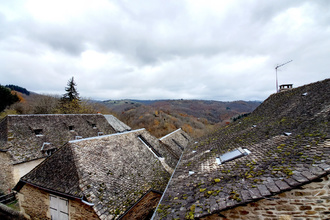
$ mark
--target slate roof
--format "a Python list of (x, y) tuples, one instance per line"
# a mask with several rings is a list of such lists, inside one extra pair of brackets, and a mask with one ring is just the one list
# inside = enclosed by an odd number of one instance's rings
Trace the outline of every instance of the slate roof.
[(185, 132), (180, 128), (163, 137), (159, 139), (160, 141), (168, 147), (175, 156), (175, 157), (179, 159), (184, 149), (192, 140), (192, 138)]
[(112, 115), (104, 115), (104, 116), (111, 126), (118, 132), (130, 131), (131, 129), (130, 127)]
[(50, 192), (54, 192), (68, 197), (79, 198), (83, 197), (89, 202), (94, 204), (93, 208), (98, 216), (102, 219), (110, 219), (119, 217), (123, 213), (150, 189), (160, 191), (164, 190), (170, 177), (170, 173), (166, 171), (160, 159), (138, 137), (142, 137), (154, 147), (159, 150), (162, 146), (159, 140), (153, 137), (144, 129), (137, 130), (103, 136), (71, 141), (62, 147), (21, 179), (14, 189), (19, 190), (23, 184), (27, 183), (43, 189)]
[[(272, 95), (266, 100), (249, 116), (227, 126), (223, 127), (191, 144), (185, 148), (181, 161), (175, 171), (162, 200), (159, 205), (154, 219), (190, 219), (202, 217), (280, 193), (310, 182), (322, 176), (330, 173), (330, 78), (322, 81)], [(239, 147), (250, 150), (250, 154), (219, 165), (216, 158)]]
[(42, 158), (46, 156), (45, 152), (41, 150), (44, 143), (48, 143), (52, 146), (58, 148), (70, 140), (74, 140), (77, 137), (81, 138), (97, 136), (101, 133), (105, 135), (115, 133), (117, 132), (102, 114), (54, 114), (44, 115), (7, 115), (0, 123), (0, 148), (2, 151), (6, 151), (11, 155), (13, 163), (14, 164), (20, 163), (36, 159)]

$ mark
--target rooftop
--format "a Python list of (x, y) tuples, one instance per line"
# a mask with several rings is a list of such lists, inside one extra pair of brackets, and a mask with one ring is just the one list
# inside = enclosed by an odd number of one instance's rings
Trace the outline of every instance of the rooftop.
[[(207, 216), (213, 213), (218, 213), (224, 210), (283, 192), (307, 183), (330, 173), (330, 78), (322, 81), (296, 88), (283, 93), (277, 93), (272, 95), (266, 100), (250, 115), (216, 131), (198, 140), (184, 149), (182, 158), (171, 180), (155, 215), (155, 219), (196, 218)], [(239, 149), (247, 149), (249, 153), (233, 157), (220, 164), (217, 158), (229, 153)]]
[(17, 191), (24, 184), (30, 184), (51, 192), (74, 198), (85, 198), (86, 201), (93, 204), (93, 208), (97, 214), (102, 219), (114, 218), (122, 214), (142, 196), (151, 189), (163, 192), (171, 174), (164, 167), (160, 159), (153, 154), (137, 137), (141, 135), (151, 143), (155, 142), (150, 138), (150, 134), (144, 129), (140, 129), (117, 134), (107, 135), (99, 137), (71, 141), (62, 147), (55, 153), (22, 178), (20, 182), (16, 187)]
[[(7, 151), (11, 156), (14, 164), (25, 162), (32, 160), (46, 157), (50, 151), (42, 151), (44, 144), (49, 143), (55, 150), (70, 140), (81, 138), (97, 136), (101, 134), (110, 134), (118, 132), (117, 128), (119, 123), (124, 129), (123, 123), (120, 123), (112, 117), (110, 121), (114, 124), (111, 124), (102, 114), (42, 114), (40, 115), (9, 115), (0, 122), (0, 149), (3, 151)], [(122, 132), (123, 128), (118, 131)]]

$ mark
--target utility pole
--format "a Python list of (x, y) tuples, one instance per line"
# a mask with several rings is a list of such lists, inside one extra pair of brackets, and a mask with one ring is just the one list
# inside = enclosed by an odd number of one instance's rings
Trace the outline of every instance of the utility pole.
[(287, 64), (293, 61), (294, 60), (291, 60), (287, 62), (276, 66), (275, 68), (276, 72), (276, 91), (278, 94), (278, 83), (277, 70), (278, 68)]

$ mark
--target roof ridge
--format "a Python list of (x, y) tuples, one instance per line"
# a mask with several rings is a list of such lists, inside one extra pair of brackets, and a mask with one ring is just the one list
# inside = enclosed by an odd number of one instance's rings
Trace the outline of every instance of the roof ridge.
[(124, 135), (130, 133), (132, 133), (140, 131), (145, 130), (145, 128), (140, 128), (142, 129), (138, 129), (124, 132), (120, 133), (116, 133), (107, 135), (98, 136), (85, 138), (76, 140), (71, 140), (67, 142), (69, 143), (75, 143), (88, 140), (92, 140), (101, 139), (107, 137), (113, 136)]
[(174, 133), (175, 133), (183, 129), (180, 128), (176, 130), (160, 138), (159, 140), (161, 140), (173, 134)]

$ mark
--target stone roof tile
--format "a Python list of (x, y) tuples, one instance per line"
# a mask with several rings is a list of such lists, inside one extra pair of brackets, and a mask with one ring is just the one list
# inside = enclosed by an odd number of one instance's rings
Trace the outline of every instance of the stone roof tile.
[(87, 201), (94, 204), (93, 208), (97, 214), (102, 219), (108, 219), (111, 215), (115, 218), (122, 214), (142, 196), (150, 189), (160, 191), (164, 190), (169, 179), (170, 175), (165, 169), (160, 161), (138, 138), (139, 134), (145, 136), (148, 141), (153, 142), (148, 139), (149, 135), (145, 129), (140, 129), (134, 131), (72, 141), (61, 148), (52, 156), (47, 159), (21, 179), (24, 183), (28, 183), (44, 189), (61, 193), (71, 197), (79, 198), (86, 197)]
[(103, 115), (99, 114), (39, 114), (37, 115), (8, 115), (0, 122), (0, 139), (5, 140), (0, 146), (1, 149), (6, 149), (11, 156), (14, 164), (25, 162), (36, 159), (47, 157), (46, 151), (40, 151), (45, 142), (50, 144), (57, 149), (64, 145), (68, 141), (73, 140), (78, 136), (83, 138), (97, 136), (100, 131), (105, 135), (115, 133), (117, 133), (104, 117)]
[[(195, 143), (188, 145), (185, 149), (180, 163), (177, 167), (170, 184), (160, 204), (172, 212), (185, 211), (188, 215), (190, 207), (198, 202), (202, 209), (196, 216), (203, 217), (208, 215), (206, 207), (210, 208), (210, 201), (216, 200), (218, 205), (218, 211), (214, 205), (212, 211), (217, 212), (255, 200), (280, 193), (310, 182), (330, 172), (330, 146), (328, 138), (330, 133), (328, 122), (330, 118), (326, 106), (330, 106), (330, 78), (322, 81), (297, 88), (281, 93), (273, 94), (267, 99), (252, 113), (248, 116), (198, 139)], [(216, 157), (239, 148), (250, 150), (251, 154), (220, 164), (216, 164)], [(192, 194), (191, 198), (184, 207), (173, 201), (173, 195), (179, 197), (188, 193)], [(157, 211), (154, 219), (165, 219), (159, 217)], [(303, 92), (308, 92), (308, 96), (301, 96)], [(195, 171), (192, 175), (188, 176), (188, 171)], [(289, 136), (283, 135), (284, 132), (291, 133)], [(183, 187), (188, 183), (192, 187)]]

